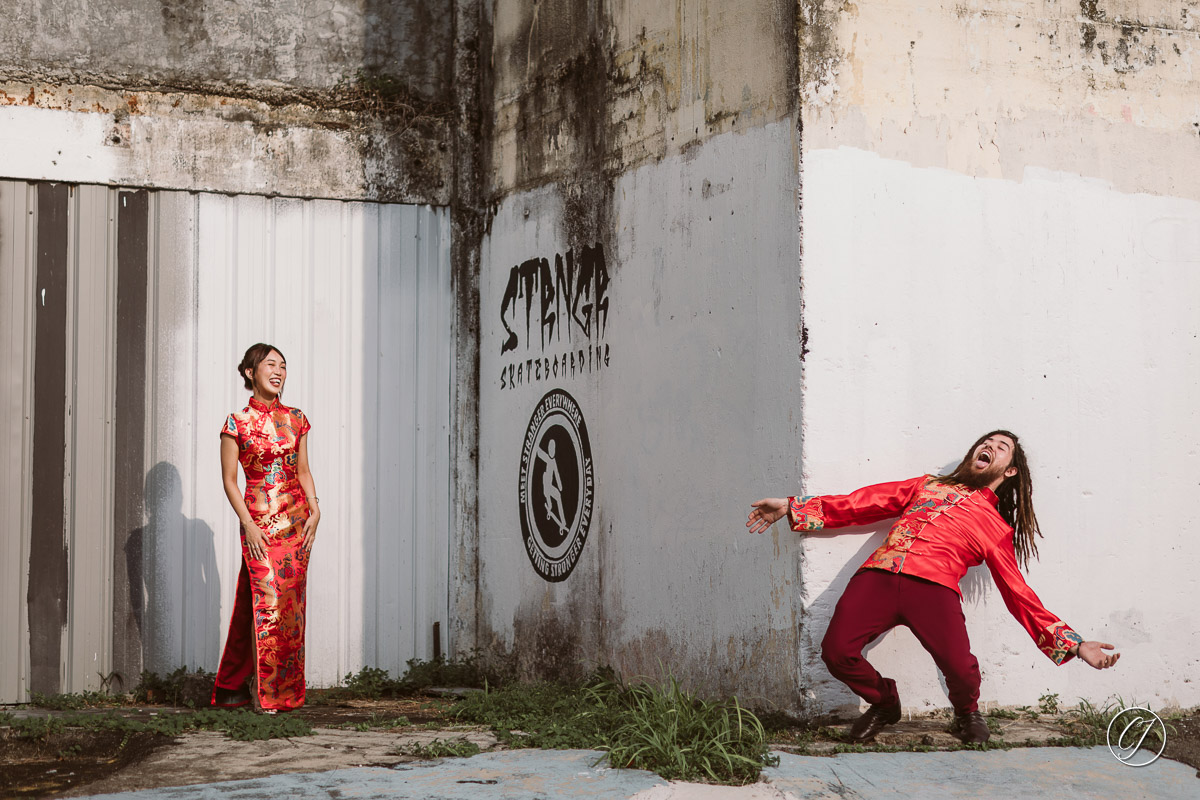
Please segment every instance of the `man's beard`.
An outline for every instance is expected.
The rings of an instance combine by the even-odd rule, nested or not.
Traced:
[[[967,487],[974,489],[986,488],[998,478],[1003,478],[1005,467],[996,463],[992,463],[983,471],[975,471],[969,463],[953,473],[952,477]]]

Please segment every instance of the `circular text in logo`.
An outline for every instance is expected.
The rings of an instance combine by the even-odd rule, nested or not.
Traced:
[[[520,517],[525,550],[536,572],[545,580],[555,582],[565,580],[575,567],[586,541],[594,507],[594,484],[593,465],[587,429],[578,404],[570,394],[555,388],[543,396],[533,412],[522,443],[519,483]]]

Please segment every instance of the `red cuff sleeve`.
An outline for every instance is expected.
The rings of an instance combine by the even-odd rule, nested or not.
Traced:
[[[788,497],[789,511],[789,521],[793,531],[820,531],[824,526],[824,520],[821,507],[821,498],[812,496],[798,497]]]

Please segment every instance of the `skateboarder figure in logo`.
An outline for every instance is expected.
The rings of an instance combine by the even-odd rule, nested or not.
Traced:
[[[556,524],[562,534],[566,535],[568,528],[565,519],[562,496],[563,485],[561,475],[555,458],[556,448],[556,443],[551,437],[546,444],[546,449],[538,448],[536,454],[539,459],[545,461],[546,467],[542,476],[542,487],[545,500],[545,512],[548,519]],[[553,504],[557,504],[557,515],[553,509]]]

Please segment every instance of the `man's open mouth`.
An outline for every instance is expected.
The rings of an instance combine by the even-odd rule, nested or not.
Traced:
[[[975,463],[975,467],[982,469],[988,467],[992,462],[992,455],[987,451],[981,451],[977,456]]]

